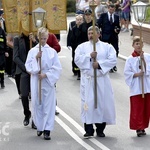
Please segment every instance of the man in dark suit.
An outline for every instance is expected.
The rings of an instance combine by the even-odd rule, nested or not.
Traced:
[[[112,44],[116,51],[116,54],[118,58],[119,51],[118,40],[119,42],[118,37],[118,35],[120,31],[120,27],[119,16],[114,13],[115,11],[115,6],[114,4],[110,4],[108,7],[108,12],[101,14],[101,15],[98,21],[98,25],[101,30],[102,34],[101,32],[102,37],[101,35],[101,41],[110,43],[111,44]],[[112,72],[117,71],[117,67],[115,66],[109,71]]]
[[[13,49],[13,60],[16,64],[16,74],[20,74],[20,85],[21,97],[24,113],[25,117],[23,122],[24,126],[26,126],[30,123],[29,122],[31,116],[31,113],[29,107],[29,100],[28,98],[30,90],[30,75],[27,71],[26,73],[25,64],[25,63],[27,56],[28,52],[30,49],[30,43],[29,36],[27,36],[23,34],[19,35],[21,36],[17,36],[14,38]],[[36,40],[32,38],[32,44],[34,47],[37,43]],[[32,123],[32,128],[36,128],[33,122]],[[32,36],[33,35],[30,35],[30,39]]]

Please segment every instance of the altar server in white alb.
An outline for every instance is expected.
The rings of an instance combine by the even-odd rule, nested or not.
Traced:
[[[143,50],[142,52],[143,46],[143,41],[141,44],[140,40],[140,38],[139,36],[135,36],[133,39],[133,43],[132,45],[134,49],[134,50],[130,56],[127,59],[125,64],[124,73],[126,83],[129,87],[130,89],[130,119],[129,123],[130,129],[135,130],[136,130],[137,136],[140,137],[146,135],[146,133],[145,129],[148,128],[150,119],[150,54],[146,53]],[[142,96],[142,83],[141,79],[143,78],[144,96],[143,98]],[[141,70],[141,59],[143,63],[143,70]]]
[[[48,45],[46,44],[48,37],[49,33],[47,29],[42,27],[38,31],[38,38],[39,36],[39,32],[41,32],[41,51],[39,51],[39,44],[38,44],[33,48],[29,51],[25,65],[26,69],[31,75],[31,92],[32,104],[34,109],[32,110],[34,115],[33,116],[34,121],[37,127],[37,136],[41,136],[43,132],[44,136],[45,141],[46,140],[50,140],[50,131],[52,131],[54,127],[55,114],[56,104],[56,100],[55,85],[59,78],[61,73],[62,68],[59,59],[58,60],[58,55],[56,51]],[[41,105],[39,102],[39,80],[41,80]],[[39,74],[40,68],[39,62],[39,58],[41,58],[41,74]]]
[[[95,31],[96,39],[96,51],[97,52],[93,51],[93,28],[92,26],[88,28],[88,39],[90,40],[79,45],[78,46],[75,51],[75,61],[76,65],[80,68],[81,72],[80,92],[81,96],[81,115],[82,121],[84,124],[85,133],[84,136],[86,138],[92,137],[94,134],[94,130],[93,125],[95,123],[97,136],[101,137],[105,137],[104,130],[106,126],[106,124],[115,124],[115,117],[116,119],[115,112],[114,95],[109,76],[109,71],[112,67],[116,65],[116,54],[115,50],[112,45],[100,41],[99,39],[100,35],[100,31],[98,27],[97,26],[95,27],[96,33]],[[97,75],[97,107],[95,110],[94,103],[94,69],[96,69]],[[96,62],[93,61],[94,58],[96,58]]]

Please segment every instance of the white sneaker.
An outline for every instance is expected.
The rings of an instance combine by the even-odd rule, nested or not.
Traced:
[[[126,28],[121,28],[121,32],[122,31]]]
[[[129,32],[129,29],[125,28],[122,32]]]

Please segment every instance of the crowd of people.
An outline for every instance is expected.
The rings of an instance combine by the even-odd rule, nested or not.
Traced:
[[[104,3],[106,5],[102,4],[101,0],[96,0],[95,2],[97,6],[96,5],[95,12],[95,18],[92,17],[92,11],[90,7],[91,0],[77,0],[76,3],[76,20],[70,23],[69,27],[69,31],[67,37],[67,47],[72,48],[72,70],[75,76],[76,74],[77,76],[77,80],[80,80],[80,73],[79,69],[74,62],[74,53],[76,46],[86,41],[88,41],[87,32],[88,27],[90,27],[93,23],[92,24],[93,21],[91,20],[95,19],[95,25],[99,27],[101,31],[100,41],[107,42],[111,44],[112,44],[116,51],[116,55],[118,58],[119,50],[119,45],[118,47],[119,40],[118,35],[120,32],[129,32],[130,14],[130,0],[123,0],[122,3],[118,0],[110,0]],[[111,74],[117,71],[117,66],[113,66],[110,70]],[[83,18],[82,21],[78,21],[79,19],[77,18]]]
[[[92,11],[89,4],[91,2],[87,0],[77,0],[75,21],[72,21],[69,25],[67,40],[67,47],[72,50],[72,72],[80,82],[81,108],[81,116],[85,132],[84,137],[88,138],[93,136],[95,131],[93,125],[96,125],[96,132],[98,137],[105,137],[104,131],[107,124],[116,124],[114,96],[109,74],[117,71],[117,59],[119,52],[119,48],[118,43],[119,39],[118,34],[121,32],[129,32],[130,12],[130,0],[123,0],[122,4],[119,0],[110,1],[106,2],[106,5],[102,5],[100,0],[96,0],[97,6],[95,9],[95,18],[92,17]],[[15,79],[19,97],[21,100],[24,114],[24,118],[23,122],[24,126],[28,126],[32,117],[32,128],[37,130],[37,136],[41,136],[43,134],[45,140],[51,140],[50,133],[53,130],[56,111],[56,106],[57,102],[55,90],[56,84],[60,77],[62,68],[57,53],[61,51],[59,40],[54,34],[49,32],[47,28],[43,27],[39,28],[36,36],[31,33],[28,36],[23,33],[14,37],[5,33],[6,30],[2,24],[5,20],[2,20],[0,26],[0,73],[1,89],[5,88],[4,79],[5,70],[9,78],[10,76]],[[142,49],[142,44],[139,37],[135,37],[133,40],[133,44],[134,52],[129,57],[126,62],[124,72],[125,80],[130,89],[130,101],[131,105],[130,122],[130,129],[136,130],[137,136],[140,137],[147,134],[145,130],[149,125],[150,111],[149,112],[150,102],[150,86],[149,79],[150,71],[150,55],[143,52]],[[95,78],[97,82],[97,99],[96,108],[94,102],[95,94],[94,90],[95,82]],[[144,97],[142,97],[141,78],[143,78],[145,83],[144,90]],[[30,111],[29,103],[29,99],[31,97],[32,108]],[[143,61],[142,65],[138,64]],[[93,44],[95,44],[95,48],[94,50]]]

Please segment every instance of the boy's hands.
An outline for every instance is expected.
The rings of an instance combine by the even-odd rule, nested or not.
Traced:
[[[144,71],[140,71],[139,73],[135,73],[133,77],[142,77],[144,75]]]
[[[39,51],[36,56],[36,60],[37,59],[42,57],[42,51]]]
[[[140,57],[143,61],[144,59],[144,52],[142,51],[141,50]]]

